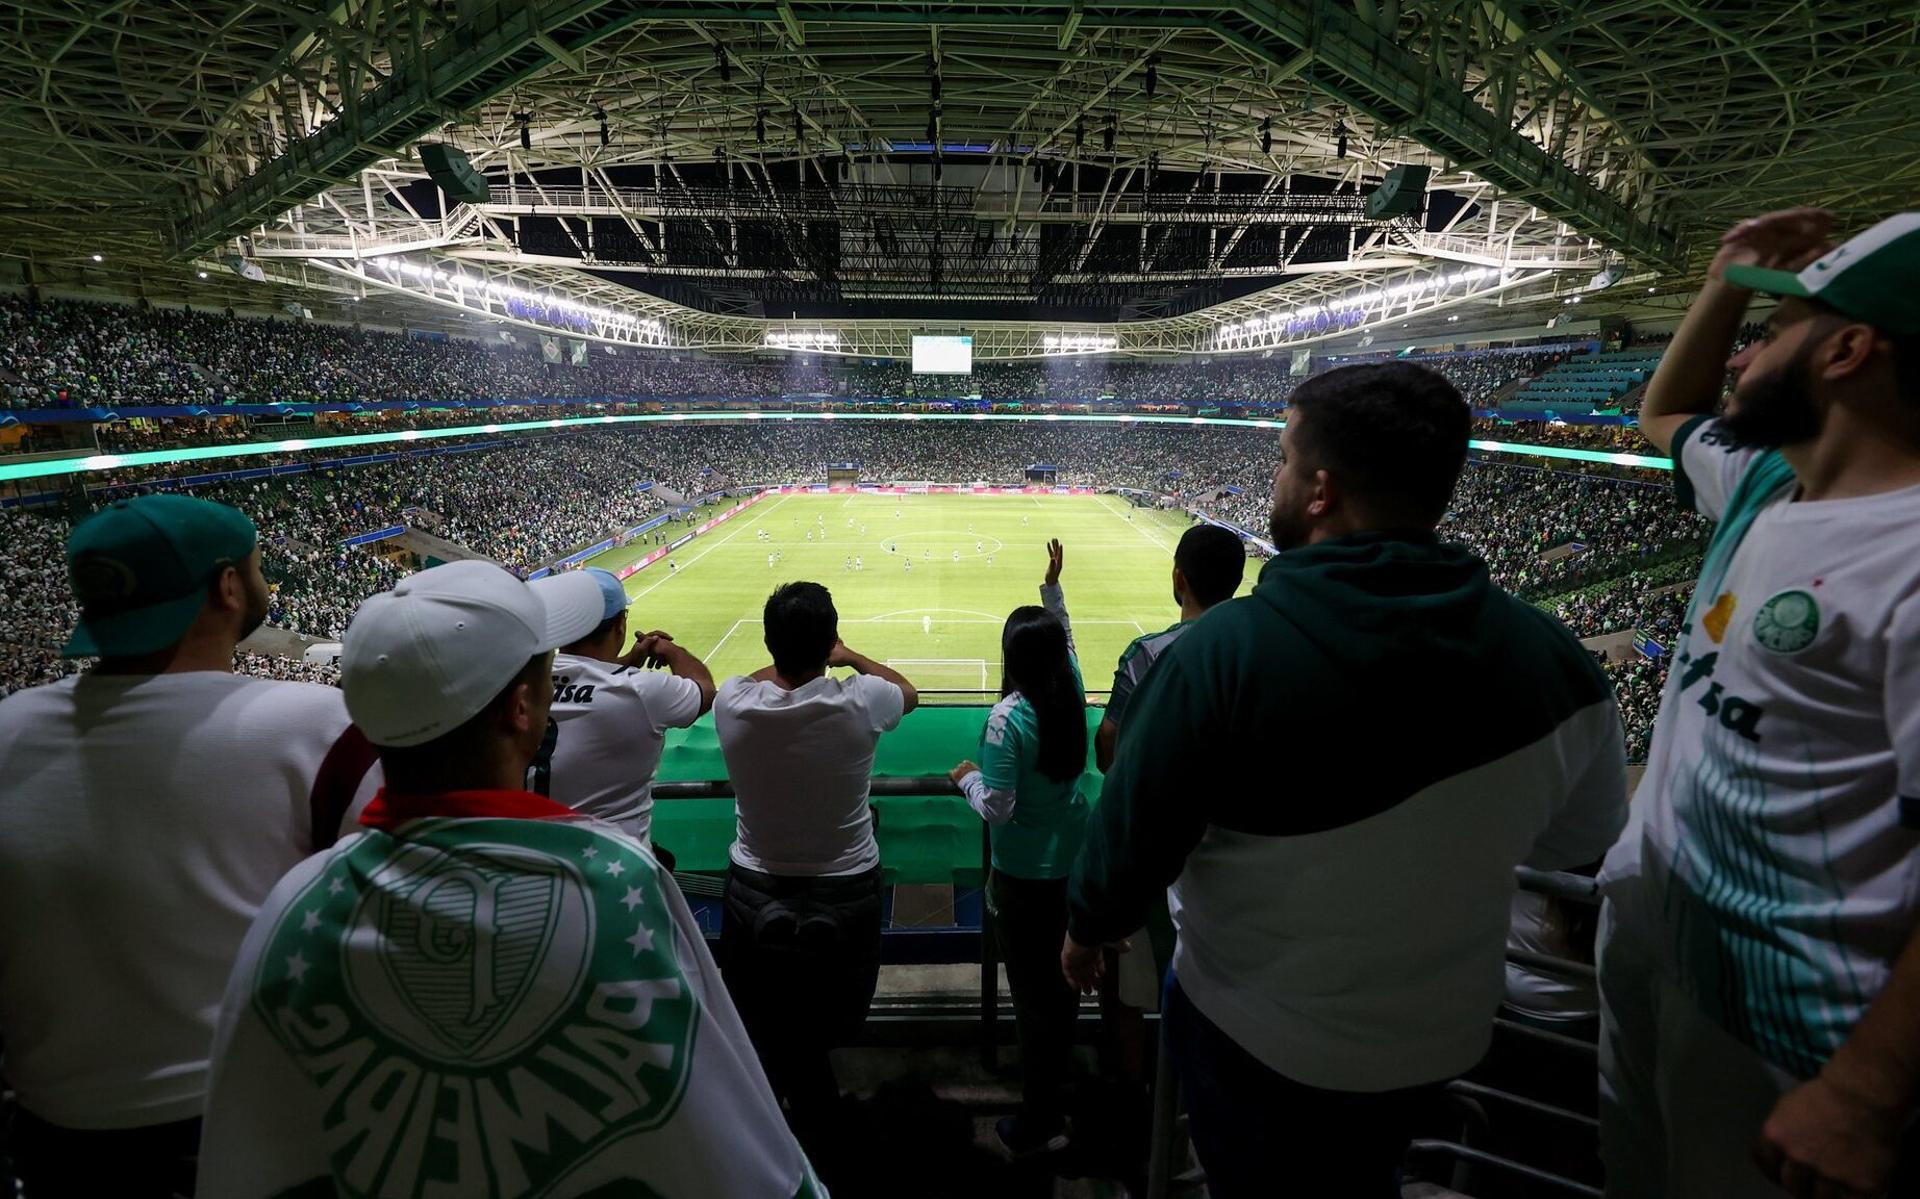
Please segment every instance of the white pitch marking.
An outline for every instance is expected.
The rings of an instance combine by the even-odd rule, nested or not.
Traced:
[[[1138,522],[1128,521],[1130,527],[1164,551],[1171,553],[1173,549],[1157,536],[1147,531],[1143,524]],[[1097,497],[1103,506],[1125,518],[1127,514],[1123,511],[1116,511],[1107,501],[1109,497],[1103,496]]]
[[[652,591],[684,573],[700,560],[726,544],[736,536],[759,523],[794,496],[786,495],[767,506],[765,511],[754,516],[713,544],[692,557],[675,572],[670,572],[663,578],[631,596],[629,606]]]
[[[743,618],[736,621],[708,653],[703,656],[703,661],[713,658],[725,643],[748,618]],[[759,623],[757,617],[754,623]]]

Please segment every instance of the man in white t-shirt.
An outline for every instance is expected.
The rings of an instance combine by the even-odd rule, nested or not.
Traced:
[[[917,692],[904,676],[842,645],[830,592],[815,582],[795,582],[776,589],[763,610],[764,640],[774,662],[751,676],[730,678],[721,686],[714,706],[716,731],[737,798],[737,828],[723,911],[721,969],[797,1133],[830,1182],[841,1154],[833,1118],[839,1095],[828,1052],[858,1031],[871,1003],[879,966],[881,869],[868,798],[877,741],[917,705]],[[839,679],[825,672],[846,666],[856,673]]]
[[[606,570],[588,568],[583,572],[597,581],[603,600],[604,619],[589,635],[561,649],[555,656],[550,739],[533,766],[533,789],[570,808],[617,825],[644,844],[651,845],[652,783],[660,763],[666,729],[689,727],[711,706],[715,688],[710,672],[696,656],[659,630],[642,634],[626,654],[620,652],[627,635],[627,596],[619,580]],[[669,674],[647,669],[658,664]]]
[[[332,843],[350,809],[369,798],[379,782],[372,748],[351,724],[338,689],[231,674],[237,643],[265,619],[268,595],[254,525],[233,507],[170,493],[117,501],[75,528],[67,544],[68,567],[83,616],[64,653],[100,659],[91,672],[13,694],[0,707],[0,1034],[20,1106],[13,1141],[16,1168],[32,1196],[160,1196],[191,1192],[217,1003],[247,926],[279,876],[304,857]]]
[[[199,1199],[264,1199],[289,1196],[725,1196],[729,1199],[825,1199],[783,1119],[685,900],[645,847],[621,831],[523,789],[548,720],[554,647],[576,641],[601,621],[602,596],[578,571],[526,583],[491,563],[462,560],[417,573],[360,606],[344,644],[341,669],[347,707],[381,756],[387,784],[359,816],[360,831],[286,873],[247,932],[221,1003],[201,1153]]]
[[[1835,249],[1827,241],[1829,213],[1799,208],[1747,221],[1726,234],[1703,287],[1649,385],[1639,424],[1650,441],[1675,457],[1677,498],[1718,523],[1671,666],[1645,777],[1624,836],[1606,860],[1599,968],[1602,1002],[1602,1144],[1611,1196],[1920,1195],[1914,1118],[1920,1113],[1920,291],[1920,212],[1892,217]],[[1758,342],[1727,358],[1755,290],[1782,297]],[[1727,367],[1737,379],[1724,415],[1713,416]]]

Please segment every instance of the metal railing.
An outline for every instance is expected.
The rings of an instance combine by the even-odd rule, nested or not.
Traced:
[[[1204,1183],[1204,1174],[1196,1169],[1175,1170],[1179,1122],[1177,1086],[1163,1036],[1156,1062],[1147,1194],[1152,1199]],[[1585,1197],[1601,1194],[1594,1186],[1470,1145],[1465,1137],[1457,1141],[1435,1138],[1417,1139],[1410,1147],[1411,1156],[1452,1158],[1458,1173],[1475,1168],[1498,1172],[1560,1194]],[[998,1047],[999,965],[984,903],[984,881],[992,869],[988,825],[980,823],[980,868],[983,881],[979,983],[978,1048],[984,1066],[994,1068]],[[1468,1124],[1485,1125],[1484,1103],[1502,1105],[1589,1131],[1597,1127],[1594,1118],[1528,1097],[1457,1079],[1447,1089],[1449,1100],[1471,1115]],[[1514,871],[1517,889],[1571,903],[1597,904],[1602,896],[1594,878],[1521,866]],[[1498,1017],[1492,1023],[1501,1034],[1523,1038],[1542,1049],[1569,1054],[1586,1066],[1595,1056],[1592,1042]],[[958,787],[944,775],[894,777],[882,776],[870,780],[871,797],[961,797]],[[736,792],[730,780],[656,782],[652,793],[657,800],[734,798]],[[1592,982],[1596,972],[1592,964],[1509,948],[1507,960],[1534,969]]]
[[[982,908],[980,938],[979,1007],[979,1049],[983,1063],[991,1070],[997,1050],[999,995],[999,967],[995,943],[987,924],[985,905],[985,881],[991,869],[991,844],[989,826],[983,821],[980,826],[980,866],[982,881]],[[869,796],[885,798],[962,797],[958,786],[946,775],[926,776],[877,776],[869,780]],[[736,792],[731,780],[656,782],[651,793],[656,801],[663,800],[735,798]]]

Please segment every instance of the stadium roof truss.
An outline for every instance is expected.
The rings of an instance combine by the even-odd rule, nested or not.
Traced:
[[[1569,291],[1603,268],[1672,279],[1732,219],[1784,203],[1825,202],[1855,224],[1910,199],[1920,173],[1920,3],[1662,0],[1207,0],[1174,6],[1080,0],[922,5],[878,1],[346,0],[314,7],[245,0],[0,0],[0,111],[9,151],[0,161],[0,255],[31,260],[38,274],[192,294],[189,266],[228,297],[246,292],[222,263],[244,247],[274,294],[364,298],[394,319],[426,311],[629,344],[746,351],[811,331],[822,352],[898,355],[922,321],[777,321],[769,296],[911,296],[911,278],[887,264],[932,262],[946,298],[1006,299],[1009,279],[1038,278],[1035,289],[1249,281],[1220,302],[1142,305],[1119,323],[965,322],[984,358],[1104,349],[1163,354],[1277,349],[1322,335],[1356,309],[1367,328],[1470,303]],[[1463,201],[1444,219],[1366,220],[1359,194],[1396,164],[1430,168],[1429,188]],[[413,148],[423,139],[458,145],[492,183],[486,203],[442,205]],[[817,254],[809,230],[832,221],[841,231],[836,255]],[[677,303],[667,281],[703,286],[701,303]]]

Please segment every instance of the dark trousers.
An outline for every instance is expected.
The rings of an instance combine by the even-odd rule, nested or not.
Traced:
[[[1021,1121],[1033,1135],[1051,1135],[1064,1125],[1064,1089],[1069,1076],[1079,997],[1062,976],[1061,955],[1068,920],[1067,879],[1032,880],[1013,877],[995,870],[990,877],[987,898],[996,943],[1007,972],[1020,1051],[1022,1082]]]
[[[723,977],[777,1095],[787,1105],[790,1123],[805,1144],[830,1133],[840,1094],[828,1055],[831,1049],[856,1037],[867,1015],[877,983],[881,930],[881,870],[877,867],[860,875],[825,878],[779,877],[733,865],[728,873],[723,910],[721,956]]]
[[[18,1178],[30,1199],[96,1199],[109,1195],[119,1199],[171,1199],[172,1195],[190,1196],[194,1193],[201,1122],[198,1118],[157,1125],[111,1130],[75,1130],[54,1125],[20,1109],[15,1114],[9,1141]]]
[[[1214,1199],[1238,1199],[1243,1196],[1360,1199],[1397,1199],[1400,1193],[1399,1170],[1417,1121],[1438,1102],[1444,1083],[1376,1093],[1336,1091],[1307,1086],[1279,1074],[1244,1050],[1195,1008],[1176,980],[1169,982],[1163,1008],[1166,1038],[1190,1118],[1190,1133]]]

